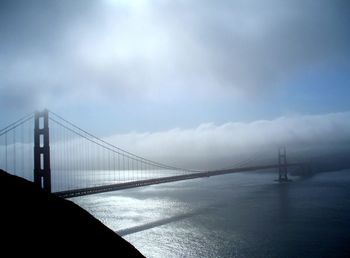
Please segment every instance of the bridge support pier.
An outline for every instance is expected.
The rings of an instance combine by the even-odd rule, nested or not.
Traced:
[[[278,150],[278,170],[279,174],[278,181],[281,182],[287,182],[289,181],[288,176],[287,166],[287,162],[286,147],[284,146],[285,147],[280,147]]]
[[[48,124],[49,124],[48,110],[43,110],[45,111],[35,113],[34,130],[34,183],[41,188],[47,192],[51,192],[51,180],[50,157],[49,134],[49,128]]]

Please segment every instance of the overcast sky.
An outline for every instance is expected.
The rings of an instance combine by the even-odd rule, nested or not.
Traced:
[[[350,109],[350,2],[337,0],[265,0],[233,0],[229,1],[195,0],[100,0],[92,1],[0,0],[0,103],[1,127],[24,113],[47,107],[95,134],[124,142],[132,135],[151,135],[149,145],[157,141],[154,137],[167,134],[180,141],[172,132],[195,132],[209,124],[215,132],[202,139],[200,144],[206,144],[219,135],[229,135],[218,148],[223,148],[225,142],[233,143],[235,135],[242,135],[228,126],[234,124],[256,125],[261,120],[270,121],[270,126],[292,120],[299,126],[303,126],[306,116],[311,121],[324,121],[317,124],[327,126],[320,138],[336,136],[341,129],[343,139],[349,136],[348,123],[342,121]],[[289,139],[288,129],[295,130],[290,123],[286,122],[278,134]],[[253,137],[260,128],[256,126],[256,131],[243,135],[248,139]],[[337,125],[329,131],[330,120]],[[130,149],[144,153],[143,149],[135,149],[133,144]],[[275,127],[263,127],[268,131],[273,131]],[[312,128],[299,128],[312,133]],[[185,147],[187,138],[181,138]]]

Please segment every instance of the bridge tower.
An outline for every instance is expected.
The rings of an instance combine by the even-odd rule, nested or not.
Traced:
[[[278,181],[280,182],[284,182],[288,181],[287,161],[286,147],[284,145],[283,147],[279,147],[278,152],[278,165],[279,176]]]
[[[34,131],[34,183],[47,192],[51,192],[51,180],[50,157],[49,134],[49,123],[48,110],[44,110],[40,112],[35,112]]]

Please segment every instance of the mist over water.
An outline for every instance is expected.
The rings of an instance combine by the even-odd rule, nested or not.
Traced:
[[[350,253],[349,247],[350,239],[350,190],[348,186],[350,182],[350,169],[329,173],[322,173],[306,179],[296,178],[289,184],[279,184],[273,181],[276,177],[275,171],[241,173],[145,187],[75,198],[72,200],[85,208],[105,224],[136,246],[146,257],[347,257]]]

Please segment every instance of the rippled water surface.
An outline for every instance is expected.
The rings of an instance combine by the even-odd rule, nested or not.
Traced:
[[[279,184],[274,181],[276,173],[241,173],[151,186],[88,196],[72,199],[78,204],[90,212],[110,228],[116,231],[148,257],[291,257],[350,257],[350,169],[336,172],[324,173],[305,179],[295,178],[292,183]]]

